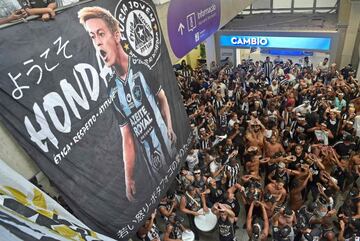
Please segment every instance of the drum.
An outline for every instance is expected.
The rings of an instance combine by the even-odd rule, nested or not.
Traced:
[[[190,230],[185,230],[182,234],[182,240],[185,241],[194,241],[195,237],[194,233]]]
[[[208,213],[206,213],[202,210],[204,209],[200,209],[198,212],[202,214],[197,216],[194,219],[195,226],[201,231],[206,232],[212,231],[215,227],[217,223],[217,216],[211,212],[210,208]]]

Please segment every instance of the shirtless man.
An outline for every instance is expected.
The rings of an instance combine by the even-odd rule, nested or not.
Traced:
[[[250,121],[250,125],[246,132],[245,136],[246,142],[248,145],[249,146],[254,146],[258,148],[258,154],[261,154],[265,144],[264,141],[264,132],[265,128],[262,124],[258,119],[253,119]]]
[[[273,216],[274,210],[276,206],[275,207],[276,202],[275,198],[269,193],[265,193],[263,198],[264,200],[264,202],[263,203],[267,213],[268,217],[271,218]]]
[[[284,187],[284,182],[281,178],[280,180],[276,180],[275,183],[270,183],[265,187],[265,191],[266,193],[270,193],[273,197],[275,197],[276,202],[278,205],[282,205],[285,201],[287,196],[287,192],[285,188]]]
[[[275,135],[272,135],[269,142],[266,141],[265,144],[265,156],[268,157],[273,157],[275,153],[280,153],[278,152],[284,153],[285,151],[281,143],[278,143]]]
[[[245,167],[245,169],[247,173],[252,175],[259,176],[259,174],[260,164],[268,162],[269,160],[268,158],[260,159],[261,155],[254,155],[251,159],[250,161],[246,162]]]
[[[302,195],[302,191],[304,190],[307,185],[309,180],[311,180],[313,174],[309,171],[309,167],[308,167],[304,169],[303,168],[304,172],[301,176],[297,177],[292,181],[290,191],[290,206],[292,210],[298,210],[304,203],[304,199]]]
[[[292,229],[291,230],[288,236],[289,240],[293,241],[294,239],[295,234],[294,233],[293,227],[296,223],[296,216],[294,211],[289,208],[284,209],[283,207],[278,213],[273,216],[273,228],[279,228],[281,229],[286,227],[290,227]]]

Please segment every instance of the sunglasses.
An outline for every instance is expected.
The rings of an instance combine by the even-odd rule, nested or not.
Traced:
[[[200,172],[194,172],[195,175],[200,174],[202,173]]]

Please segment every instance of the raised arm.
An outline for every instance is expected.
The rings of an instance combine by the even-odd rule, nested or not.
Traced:
[[[268,238],[269,230],[269,222],[267,212],[264,204],[262,203],[260,203],[262,211],[262,215],[264,222],[264,227],[261,234],[261,240],[264,240],[267,236]]]
[[[246,222],[246,229],[249,237],[251,237],[252,233],[252,218],[254,206],[254,202],[252,202],[249,209]]]
[[[150,222],[146,225],[143,226],[139,229],[138,234],[141,238],[145,238],[147,233],[151,230],[154,223],[154,220],[156,216],[156,211],[154,211],[151,215]]]

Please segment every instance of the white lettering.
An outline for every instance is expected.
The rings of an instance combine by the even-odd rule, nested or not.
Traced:
[[[247,39],[243,39],[243,43],[246,44],[251,44],[251,39],[249,38]]]
[[[264,46],[268,44],[268,39],[266,38],[261,38],[259,42],[260,44],[260,45]]]
[[[69,133],[71,130],[71,121],[70,116],[64,101],[63,100],[59,94],[55,92],[50,92],[50,93],[46,95],[43,99],[44,99],[43,105],[44,109],[49,115],[53,123],[55,128],[59,131],[63,133]],[[61,121],[60,122],[58,115],[55,110],[55,107],[59,107],[62,109],[64,116],[64,120],[62,124]]]
[[[231,39],[231,43],[234,45],[238,44],[237,39],[236,37],[232,37]]]
[[[28,116],[25,116],[24,121],[25,126],[30,136],[32,141],[38,145],[41,149],[42,151],[47,152],[48,152],[47,138],[58,150],[58,141],[50,129],[49,125],[42,111],[36,102],[33,107],[33,110],[35,115],[36,121],[39,125],[41,130],[37,131],[36,131],[33,125],[29,119]]]
[[[75,71],[76,70],[80,73],[82,77],[86,87],[90,95],[91,99],[92,100],[96,102],[99,96],[99,76],[95,68],[89,64],[83,63],[81,63],[74,66]],[[93,82],[93,86],[91,87],[88,74],[87,75],[87,70],[90,71],[92,78]]]
[[[230,40],[233,45],[242,45],[259,46],[265,46],[268,44],[268,40],[267,38],[255,37],[232,37]]]
[[[75,78],[78,84],[80,90],[81,96],[78,94],[72,85],[68,83],[66,79],[60,81],[60,85],[64,94],[65,98],[70,106],[71,109],[76,117],[76,118],[81,119],[78,109],[75,103],[75,102],[80,105],[83,109],[88,110],[89,110],[89,104],[84,92],[83,88],[77,75],[75,70],[74,68],[73,73]]]

